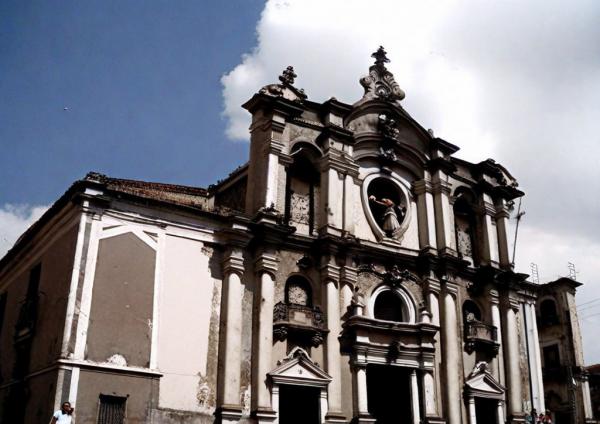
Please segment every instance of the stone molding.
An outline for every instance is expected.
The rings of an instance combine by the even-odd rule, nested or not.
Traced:
[[[433,191],[433,185],[430,181],[424,180],[420,180],[413,183],[413,193],[416,197],[417,196],[427,193],[432,193]]]
[[[243,254],[241,249],[234,248],[230,249],[222,263],[223,271],[225,275],[233,273],[237,274],[241,277],[245,271]]]
[[[340,279],[341,282],[349,284],[353,286],[356,284],[358,277],[358,272],[357,268],[348,266],[344,266],[341,268]]]
[[[260,273],[268,273],[274,280],[276,277],[276,273],[278,269],[279,259],[275,253],[268,253],[264,252],[258,256],[254,263],[255,272]]]
[[[428,277],[423,280],[424,281],[423,286],[425,292],[428,293],[432,293],[438,296],[441,291],[441,285],[440,281],[436,279],[431,277]]]
[[[431,185],[433,194],[441,194],[450,195],[451,191],[451,185],[450,183],[446,181],[439,180],[434,182]]]
[[[321,281],[325,282],[326,281],[332,281],[337,284],[340,280],[340,267],[329,262],[321,266],[320,270],[321,276]]]

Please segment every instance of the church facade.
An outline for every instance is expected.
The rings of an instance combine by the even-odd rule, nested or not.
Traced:
[[[21,238],[0,263],[0,416],[8,422],[40,423],[64,400],[73,403],[78,423],[431,423],[524,423],[526,413],[546,411],[547,361],[540,339],[540,299],[562,299],[567,291],[574,298],[575,282],[564,282],[543,290],[512,269],[508,245],[508,221],[513,200],[523,195],[511,173],[491,159],[475,164],[453,157],[459,148],[424,129],[401,106],[404,93],[384,65],[389,61],[380,47],[368,75],[360,79],[365,95],[351,106],[332,98],[323,103],[312,102],[294,84],[295,72],[288,66],[277,83],[264,87],[242,106],[252,114],[250,161],[208,189],[112,178],[92,172],[76,183]],[[574,361],[569,375],[575,387],[554,379],[553,397],[566,410],[558,424],[593,422],[576,316],[560,320],[575,329],[560,350]],[[561,332],[551,325],[544,321],[544,336]],[[567,302],[557,315],[575,306]]]

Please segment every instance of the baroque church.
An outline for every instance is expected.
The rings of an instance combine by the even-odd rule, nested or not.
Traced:
[[[387,55],[380,47],[366,76],[360,79],[365,95],[352,105],[332,99],[316,104],[296,85],[293,67],[285,69],[278,82],[264,87],[242,106],[252,115],[250,160],[217,184],[202,188],[113,178],[93,172],[71,186],[0,261],[0,422],[41,423],[65,400],[73,403],[77,423],[305,423],[503,424],[525,422],[527,413],[550,410],[556,424],[593,423],[575,304],[576,281],[566,278],[539,286],[513,270],[508,247],[508,222],[514,200],[524,195],[507,169],[493,160],[472,163],[453,157],[459,148],[422,127],[401,106],[405,94],[386,67]]]

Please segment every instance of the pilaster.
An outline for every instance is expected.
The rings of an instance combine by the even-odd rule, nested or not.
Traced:
[[[455,371],[462,369],[460,347],[460,338],[458,333],[457,304],[456,300],[458,293],[457,285],[446,279],[443,286],[442,321],[442,337],[443,365],[445,381],[444,400],[446,415],[449,424],[462,424],[461,417],[461,396],[460,381]]]
[[[423,179],[413,183],[413,192],[417,199],[418,223],[419,245],[421,249],[435,249],[437,245],[435,221],[434,201],[433,192],[433,187],[430,181]]]
[[[258,423],[267,423],[274,422],[277,415],[271,403],[271,396],[267,382],[267,374],[271,371],[273,340],[273,315],[275,283],[279,259],[274,251],[263,250],[255,260],[254,267],[258,284],[258,289],[255,294],[255,303],[256,307],[254,317],[256,321],[254,328],[253,350],[252,354],[253,360],[252,387],[252,415],[256,418]]]
[[[433,176],[432,189],[434,201],[437,248],[441,253],[446,254],[456,255],[456,242],[454,234],[454,217],[450,202],[449,196],[451,191],[451,186],[447,179],[446,175],[441,171],[436,171]]]

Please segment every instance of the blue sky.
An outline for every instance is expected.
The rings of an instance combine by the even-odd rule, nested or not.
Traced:
[[[93,170],[119,177],[205,186],[226,175],[231,170],[246,161],[248,144],[225,141],[220,77],[237,64],[242,54],[251,50],[255,43],[256,24],[264,4],[260,0],[155,2],[135,1],[9,1],[0,2],[0,142],[3,153],[0,157],[0,204],[47,204],[52,202],[75,180]]]

